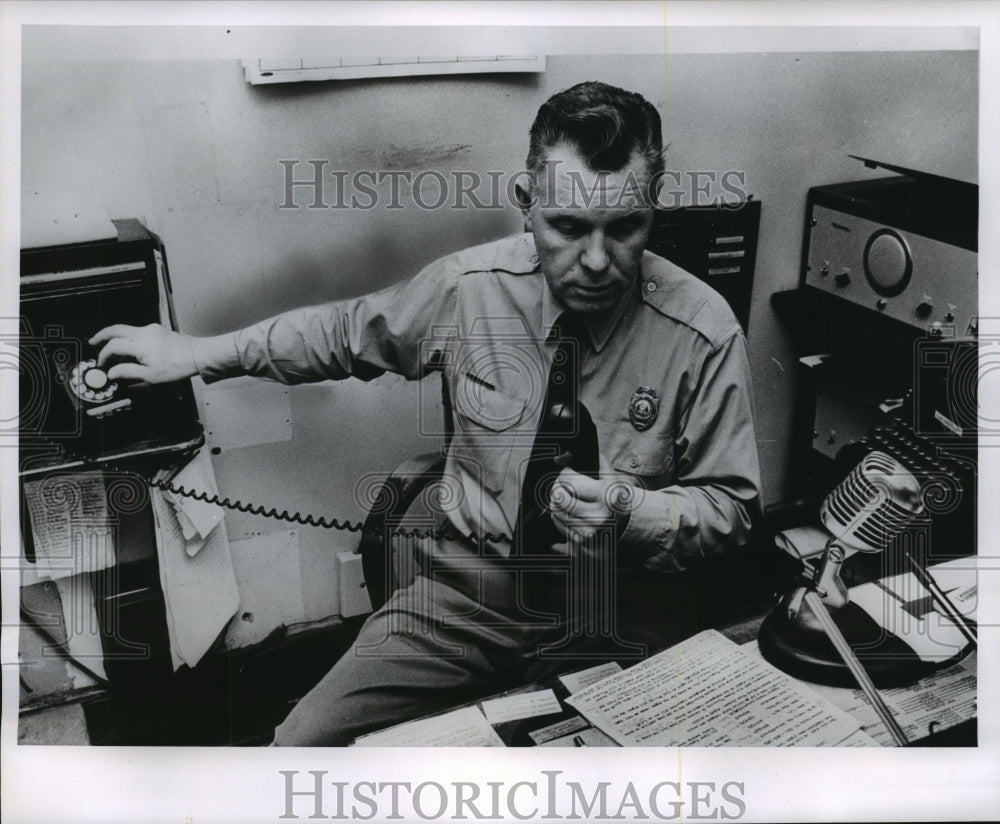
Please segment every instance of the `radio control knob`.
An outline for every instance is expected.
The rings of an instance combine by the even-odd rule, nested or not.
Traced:
[[[924,300],[916,306],[916,314],[921,318],[927,318],[933,311],[933,304],[928,300]]]
[[[887,306],[887,302],[884,298],[880,298],[877,302],[876,305],[879,310],[884,310]]]
[[[850,275],[846,270],[836,275],[834,279],[837,286],[842,288],[847,286],[851,283],[851,279]]]
[[[863,255],[863,264],[865,276],[876,293],[889,297],[901,294],[909,283],[912,272],[912,261],[907,243],[903,237],[890,228],[883,228],[873,233],[867,241]]]

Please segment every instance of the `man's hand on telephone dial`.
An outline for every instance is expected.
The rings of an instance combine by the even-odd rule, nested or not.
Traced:
[[[116,324],[101,330],[89,340],[90,345],[102,347],[97,359],[99,368],[106,369],[109,380],[139,380],[151,383],[164,383],[191,377],[198,373],[190,337],[167,329],[157,323],[140,327]],[[114,365],[107,368],[109,362]]]

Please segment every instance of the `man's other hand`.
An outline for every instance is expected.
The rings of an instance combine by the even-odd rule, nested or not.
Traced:
[[[90,345],[102,347],[98,356],[98,366],[105,368],[111,380],[139,380],[151,383],[164,383],[191,377],[198,373],[190,337],[167,329],[157,323],[141,327],[116,324],[101,330],[89,340]],[[109,369],[105,366],[109,362],[113,364]]]
[[[633,487],[613,472],[601,455],[601,475],[595,479],[568,468],[563,469],[553,485],[550,501],[550,514],[557,529],[563,537],[590,538],[616,524],[621,531],[627,523],[631,508]]]

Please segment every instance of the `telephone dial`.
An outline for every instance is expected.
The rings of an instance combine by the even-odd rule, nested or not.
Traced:
[[[131,408],[131,400],[127,398],[115,398],[118,388],[118,383],[111,380],[105,370],[97,366],[95,359],[80,362],[73,366],[68,383],[69,388],[75,398],[83,402],[85,413],[89,416],[99,418]]]

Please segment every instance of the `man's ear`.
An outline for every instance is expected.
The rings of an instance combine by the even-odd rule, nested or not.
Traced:
[[[532,231],[532,218],[530,210],[532,200],[532,196],[529,190],[519,183],[515,185],[515,196],[518,205],[523,214],[525,231]]]
[[[651,205],[655,208],[661,204],[660,195],[665,185],[665,174],[658,174],[650,187],[649,193],[652,199]]]

